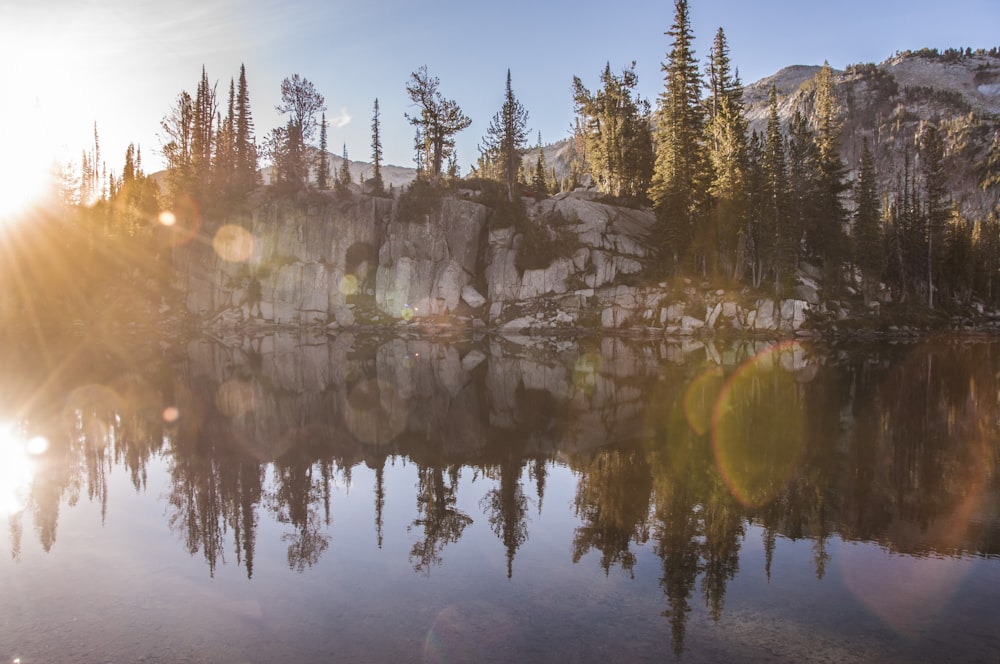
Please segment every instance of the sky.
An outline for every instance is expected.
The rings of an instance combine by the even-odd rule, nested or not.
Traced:
[[[404,90],[410,74],[424,64],[439,79],[442,95],[456,101],[473,122],[458,138],[458,162],[464,175],[479,156],[477,148],[493,115],[502,106],[506,72],[510,68],[514,93],[529,113],[530,142],[552,143],[567,137],[573,121],[572,76],[593,90],[606,62],[617,72],[635,60],[640,94],[654,103],[663,86],[661,66],[668,51],[675,4],[665,0],[575,1],[515,0],[494,4],[477,0],[380,0],[38,0],[1,3],[0,25],[0,162],[25,161],[29,152],[37,159],[79,160],[80,152],[90,146],[95,121],[108,168],[120,173],[128,143],[139,145],[147,174],[162,167],[160,122],[182,90],[194,93],[203,65],[224,106],[230,80],[245,64],[257,140],[284,122],[274,108],[280,101],[280,80],[296,73],[309,80],[326,99],[330,151],[339,155],[345,145],[351,160],[370,160],[372,106],[379,98],[384,162],[412,167],[414,129],[403,116],[414,111]],[[1000,46],[1000,0],[952,0],[945,4],[908,0],[845,0],[823,4],[799,0],[688,0],[696,57],[703,63],[718,27],[725,29],[733,62],[748,84],[790,65],[829,63],[838,70],[851,63],[883,61],[899,49]]]

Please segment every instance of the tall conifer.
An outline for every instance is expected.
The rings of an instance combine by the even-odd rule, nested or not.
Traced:
[[[384,185],[381,174],[382,151],[380,117],[380,112],[378,99],[376,97],[374,104],[371,129],[372,129],[371,150],[372,148],[372,176],[371,181],[372,192],[377,195],[383,193],[384,189]]]
[[[684,260],[690,267],[704,267],[704,247],[693,248],[696,237],[702,230],[699,226],[703,220],[708,199],[708,163],[703,141],[704,110],[700,98],[702,84],[692,46],[693,36],[691,31],[686,0],[675,0],[675,16],[673,25],[666,34],[672,38],[672,47],[662,68],[665,74],[665,88],[658,99],[656,115],[656,157],[650,192],[658,220],[659,229],[657,241],[660,254],[669,269],[677,269]]]
[[[247,82],[246,77],[245,65],[241,64],[237,90],[236,106],[235,167],[237,184],[236,188],[238,192],[244,194],[248,193],[256,186],[258,177],[257,168],[258,158]]]
[[[327,151],[327,124],[324,111],[321,116],[320,129],[319,157],[318,159],[316,180],[317,188],[321,190],[326,190],[329,186],[329,157]]]
[[[728,46],[723,29],[719,28],[710,54],[708,72],[710,85],[709,112],[706,128],[707,149],[712,175],[709,191],[713,198],[712,233],[716,238],[717,252],[727,272],[732,272],[736,258],[738,232],[742,227],[747,208],[747,176],[748,124],[742,102],[743,90],[738,75],[733,73],[730,62]]]
[[[811,249],[823,262],[829,287],[836,287],[839,283],[841,263],[846,256],[843,227],[848,216],[841,195],[849,189],[846,179],[846,168],[840,157],[840,129],[832,68],[825,62],[815,78],[815,99],[813,119],[817,165],[815,220],[811,235]]]
[[[866,137],[863,144],[854,191],[855,206],[853,235],[854,243],[854,260],[861,273],[863,294],[867,303],[871,299],[873,287],[881,275],[884,264],[884,253],[880,227],[881,213],[876,180],[875,162]]]
[[[496,171],[498,179],[505,184],[509,199],[513,201],[523,152],[527,145],[527,128],[528,112],[514,95],[511,84],[511,74],[509,68],[507,74],[504,101],[500,111],[492,118],[481,148],[484,163],[489,163]]]

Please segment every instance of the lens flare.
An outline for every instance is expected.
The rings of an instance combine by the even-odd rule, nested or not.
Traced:
[[[161,213],[159,217],[165,239],[170,245],[175,247],[185,245],[196,237],[201,229],[202,219],[201,211],[197,202],[189,196],[182,196],[178,200],[174,210]]]
[[[347,274],[340,279],[339,288],[340,293],[346,296],[355,295],[358,291],[358,278],[352,274]]]
[[[795,341],[774,346],[744,363],[730,378],[723,387],[712,413],[713,450],[718,468],[734,497],[746,506],[755,507],[767,504],[780,493],[797,469],[804,446],[804,408],[799,387],[793,375],[781,368],[781,354],[792,352],[800,345]]]
[[[603,364],[602,356],[596,353],[586,353],[578,358],[574,364],[573,375],[573,383],[576,388],[586,394],[590,395],[596,390],[598,378]]]
[[[939,618],[940,614],[948,609],[949,603],[973,564],[972,560],[902,555],[886,556],[884,552],[870,545],[851,544],[843,546],[837,557],[845,585],[873,613],[885,624],[900,634],[915,637],[924,634],[927,626]]]
[[[406,321],[410,321],[414,318],[416,309],[407,304],[403,308],[401,314],[401,318]]]
[[[699,435],[705,435],[710,430],[713,409],[724,384],[725,377],[722,367],[715,366],[699,374],[689,385],[684,396],[684,412],[689,425]]]
[[[221,227],[216,233],[213,239],[213,247],[217,255],[227,262],[238,263],[249,261],[253,254],[254,246],[254,239],[251,233],[240,226],[228,224]]]
[[[49,443],[47,439],[41,436],[36,436],[27,441],[26,450],[31,456],[38,456],[43,454],[48,451]]]
[[[365,443],[377,445],[389,443],[403,432],[408,421],[410,408],[408,402],[388,383],[371,379],[359,381],[351,390],[348,396],[345,413],[345,423],[352,434],[359,440]]]
[[[229,417],[240,417],[255,410],[263,398],[258,392],[258,386],[250,382],[241,380],[231,379],[220,385],[216,393],[216,405],[220,412]]]

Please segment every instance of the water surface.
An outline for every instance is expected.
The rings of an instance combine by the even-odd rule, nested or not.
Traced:
[[[947,337],[921,343],[833,348],[799,343],[682,344],[589,340],[363,338],[283,334],[225,343],[206,338],[155,345],[75,343],[41,352],[12,344],[2,352],[0,509],[8,526],[0,570],[0,661],[42,662],[615,661],[1000,661],[1000,401],[1000,344]]]

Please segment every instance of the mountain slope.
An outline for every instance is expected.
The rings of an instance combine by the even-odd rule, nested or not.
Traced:
[[[908,153],[911,164],[916,164],[915,149],[917,138],[928,123],[936,123],[944,139],[950,193],[968,218],[982,218],[996,208],[1000,191],[979,189],[979,166],[1000,126],[1000,57],[985,54],[943,55],[927,50],[914,53],[899,54],[877,65],[870,63],[849,66],[845,71],[835,71],[835,86],[842,124],[841,155],[853,178],[865,138],[875,151],[878,176],[882,191],[893,193],[903,174]],[[791,66],[746,87],[745,100],[751,131],[765,132],[768,114],[768,98],[772,83],[778,92],[779,114],[786,128],[796,109],[801,109],[808,117],[813,105],[815,88],[813,78],[820,67]]]

